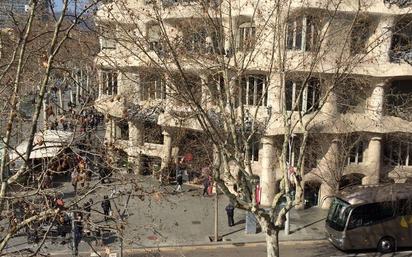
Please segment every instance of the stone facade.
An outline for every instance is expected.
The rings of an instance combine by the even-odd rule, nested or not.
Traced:
[[[353,85],[349,80],[342,86],[343,90],[332,90],[325,103],[320,107],[321,111],[313,122],[316,132],[311,140],[316,143],[316,148],[311,156],[305,157],[304,168],[305,197],[309,205],[317,205],[327,207],[336,191],[346,186],[355,184],[402,183],[408,181],[412,173],[412,126],[411,119],[401,111],[402,103],[407,103],[407,108],[411,108],[412,66],[398,57],[400,47],[404,53],[412,50],[411,46],[398,45],[397,34],[391,28],[400,24],[400,18],[408,11],[394,6],[388,7],[385,1],[371,1],[363,11],[367,17],[367,31],[361,35],[350,35],[355,45],[357,38],[366,34],[362,51],[369,52],[367,60],[360,60],[351,71],[351,76],[362,78],[362,83]],[[113,78],[101,80],[99,99],[96,103],[97,108],[107,116],[107,124],[106,139],[127,153],[131,162],[136,165],[135,170],[140,170],[142,155],[159,158],[161,167],[165,166],[179,155],[179,143],[175,134],[177,129],[183,128],[193,131],[201,131],[199,124],[192,120],[178,121],[172,117],[169,112],[176,111],[185,112],[185,106],[177,106],[165,96],[169,89],[163,86],[161,79],[153,81],[155,89],[149,99],[144,90],[145,79],[150,70],[146,65],[147,61],[144,56],[134,57],[127,55],[121,45],[116,45],[116,37],[105,36],[100,57],[95,61],[102,68],[102,74],[110,70],[123,70],[116,74],[116,83]],[[282,146],[283,122],[280,118],[271,120],[256,149],[257,153],[252,165],[254,173],[260,176],[262,192],[261,203],[269,206],[277,189],[278,180],[281,176],[278,154]],[[307,26],[303,31],[306,43],[295,38],[298,33],[291,33],[289,37],[294,39],[287,42],[290,53],[289,65],[293,67],[304,62],[304,53],[310,50],[308,31],[314,30],[307,24],[312,24],[307,14],[315,10],[321,13],[325,7],[314,1],[308,1],[303,7],[300,0],[292,3],[292,12],[297,18],[294,24],[303,24]],[[281,117],[282,109],[288,106],[288,93],[283,92],[279,76],[275,71],[270,79],[266,101],[257,116],[264,118],[269,113],[275,117]],[[339,15],[335,20],[324,24],[319,30],[325,29],[326,24],[332,27],[327,45],[331,47],[341,44],[349,31],[340,36],[332,32],[350,25],[349,21],[355,14],[357,1],[346,1],[338,11]],[[153,106],[161,107],[161,111],[153,119],[162,131],[163,143],[155,143],[145,142],[144,135],[151,129],[143,127],[138,115],[130,115],[137,107],[150,110]],[[178,20],[189,19],[194,13],[195,4],[187,6],[174,3],[175,7],[169,9],[166,27],[171,34],[180,34],[174,23]],[[338,57],[334,51],[329,49],[321,70],[315,71],[323,76],[322,83],[331,83],[328,75],[333,74],[334,64]],[[238,24],[240,33],[245,33],[251,25],[240,21],[246,17],[252,17],[254,8],[238,8],[234,24]],[[269,69],[269,58],[261,53],[251,65],[250,70],[259,71],[259,76]],[[308,89],[303,94],[301,105],[302,110],[308,111],[316,107],[308,100],[318,97],[317,93]],[[111,24],[107,9],[111,9],[114,14],[122,12],[114,7],[100,9],[98,14],[101,24]],[[128,120],[128,137],[121,139],[116,131],[122,130],[121,120]],[[300,84],[292,74],[285,86],[295,92]],[[147,4],[142,1],[132,1],[131,8],[137,10]],[[199,68],[198,75],[204,86],[208,78]],[[293,72],[297,74],[305,74],[309,67],[303,66]],[[393,98],[393,92],[400,92],[406,99]],[[206,90],[202,86],[202,99],[209,99]],[[295,142],[301,137],[302,129],[297,128]],[[142,18],[142,29],[152,21]],[[264,41],[260,47],[271,47],[271,42]],[[150,51],[156,52],[156,44],[150,43]],[[359,49],[348,49],[348,56]],[[410,27],[402,27],[401,30],[409,31]],[[256,104],[249,102],[252,111]],[[104,61],[107,56],[111,57],[111,61]],[[227,54],[234,49],[225,49]],[[113,59],[117,63],[113,69]],[[349,100],[351,108],[346,108]],[[291,162],[296,161],[290,156]]]
[[[8,27],[12,25],[14,25],[12,20],[17,20],[24,16],[28,11],[29,0],[2,0],[0,3],[0,27]],[[48,0],[43,0],[38,3],[39,9],[43,16],[47,14],[48,12],[48,6],[49,8]]]
[[[11,20],[13,16],[18,17],[25,14],[26,13],[27,5],[29,1],[27,0],[5,0],[0,3],[0,23],[2,27],[10,25],[10,20]]]

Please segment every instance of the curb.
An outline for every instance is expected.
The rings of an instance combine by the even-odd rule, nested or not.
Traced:
[[[166,251],[170,251],[178,249],[186,249],[195,248],[199,249],[222,248],[240,247],[247,246],[253,246],[266,245],[266,241],[256,241],[254,242],[222,242],[198,244],[186,245],[172,245],[158,246],[131,248],[125,250],[126,252],[131,251],[137,252],[142,251],[146,251],[152,249],[156,249]],[[307,239],[303,240],[291,240],[279,241],[279,245],[285,245],[306,244],[312,244],[329,242],[325,239]]]
[[[172,245],[152,246],[132,248],[125,248],[123,252],[126,253],[136,253],[149,252],[154,250],[165,251],[173,251],[187,249],[187,250],[194,249],[202,249],[225,248],[229,248],[253,246],[262,246],[266,244],[266,241],[256,241],[254,242],[213,242],[200,244],[180,245]],[[328,242],[326,238],[324,239],[319,239],[289,240],[279,241],[279,246],[285,245],[308,244],[318,244]],[[49,253],[49,256],[57,256],[70,254],[70,251],[64,251],[60,252]],[[91,253],[91,251],[80,251],[78,255],[86,255]],[[117,248],[112,250],[112,253],[116,253],[120,250]],[[106,251],[103,249],[97,250],[97,252],[101,253]]]

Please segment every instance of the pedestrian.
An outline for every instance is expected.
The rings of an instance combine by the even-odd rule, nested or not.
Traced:
[[[176,178],[177,186],[176,191],[178,192],[182,191],[183,177],[183,172],[180,166],[178,165],[177,164],[176,174]]]
[[[202,196],[209,196],[208,189],[210,185],[210,181],[208,176],[206,176],[203,182],[203,192]]]
[[[111,206],[110,199],[109,201],[107,194],[105,197],[104,195],[104,200],[102,201],[101,206],[103,210],[104,216],[105,221],[107,222],[108,217],[112,215],[110,215],[111,210]]]
[[[61,244],[65,244],[66,243],[65,241],[66,235],[69,230],[70,226],[71,228],[70,219],[66,213],[60,213],[57,220],[57,236],[63,237],[62,238]]]
[[[106,167],[101,167],[99,170],[99,177],[102,184],[105,184],[106,182]]]
[[[225,208],[227,214],[228,220],[228,226],[230,227],[234,226],[234,207],[232,203],[229,203]]]
[[[74,168],[71,174],[71,181],[74,191],[75,194],[77,194],[77,187],[78,179],[79,175],[77,170],[78,169]]]
[[[55,201],[55,205],[60,211],[64,210],[64,204],[65,204],[63,199],[59,196],[57,196]]]
[[[74,237],[74,242],[75,256],[79,255],[78,254],[78,246],[82,238],[83,233],[83,229],[82,218],[80,215],[77,215],[75,220],[74,223],[73,227]]]
[[[95,245],[98,246],[103,246],[103,232],[102,228],[98,225],[94,223],[92,223],[92,227],[91,229],[93,236],[94,234],[95,241]]]
[[[42,184],[42,188],[45,189],[50,188],[52,184],[52,177],[50,173],[48,172],[46,172],[43,179]]]
[[[91,211],[91,206],[93,205],[93,201],[90,197],[89,202],[88,200],[85,204],[84,202],[83,208],[85,213],[85,220],[89,220],[90,219]]]
[[[208,192],[209,195],[212,195],[213,189],[213,183],[212,176],[209,175],[208,177],[209,181]]]

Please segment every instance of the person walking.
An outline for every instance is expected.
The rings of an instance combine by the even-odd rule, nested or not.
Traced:
[[[74,233],[74,244],[75,256],[79,255],[78,254],[78,246],[82,238],[83,232],[83,228],[82,219],[81,215],[77,215],[76,219],[74,221],[73,231]]]
[[[229,203],[225,208],[227,214],[228,220],[228,226],[230,227],[234,226],[234,207],[232,203]]]
[[[208,189],[210,185],[210,180],[208,176],[206,176],[203,182],[203,192],[202,196],[209,196]]]
[[[75,194],[77,194],[77,188],[78,178],[79,174],[76,168],[74,168],[71,174],[71,181],[74,191]]]
[[[177,166],[176,175],[176,181],[178,186],[177,186],[176,190],[177,192],[181,192],[182,191],[183,177],[183,170],[179,167],[181,166]]]
[[[85,203],[84,203],[83,207],[85,214],[85,220],[88,221],[89,221],[91,214],[91,207],[93,204],[93,200],[91,198]]]
[[[105,221],[107,222],[108,217],[110,216],[111,206],[110,199],[109,201],[107,194],[105,197],[104,195],[104,200],[102,201],[101,206],[103,210],[104,216]]]

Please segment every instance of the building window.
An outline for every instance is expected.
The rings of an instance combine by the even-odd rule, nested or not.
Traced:
[[[114,130],[115,135],[115,139],[126,140],[130,139],[129,138],[129,125],[127,121],[122,121],[120,122],[115,122],[115,128],[114,126],[115,132]]]
[[[412,143],[407,141],[409,140],[394,139],[389,141],[388,144],[385,144],[384,155],[385,153],[385,161],[388,165],[395,166],[412,166]]]
[[[350,42],[350,54],[352,55],[361,54],[365,54],[367,51],[368,41],[370,34],[370,25],[368,21],[364,20],[360,20],[355,22],[354,26],[352,28]]]
[[[111,95],[116,95],[118,92],[118,74],[117,72],[109,71],[103,71],[101,72],[102,84],[102,94]]]
[[[250,158],[250,161],[255,162],[259,161],[259,157],[260,141],[255,138],[252,138],[252,140],[249,145],[248,153]]]
[[[392,82],[392,84],[389,88],[385,89],[385,114],[388,115],[398,117],[408,121],[412,121],[412,88],[411,86],[412,80],[397,80]]]
[[[205,51],[207,46],[206,43],[207,34],[206,29],[202,28],[197,31],[188,34],[185,38],[185,47],[187,51],[196,52],[200,52]]]
[[[354,143],[349,151],[349,154],[347,159],[347,163],[350,164],[358,164],[363,162],[363,154],[364,148],[363,143],[362,141],[358,141]]]
[[[220,32],[214,28],[202,27],[196,27],[194,31],[188,31],[187,32],[187,28],[182,27],[181,29],[186,32],[183,39],[184,48],[189,52],[211,53],[222,54],[224,53],[224,44],[223,38]]]
[[[244,51],[251,50],[256,40],[256,27],[251,23],[244,23],[239,26],[238,34],[239,32],[238,39],[238,48],[240,51]]]
[[[267,83],[266,76],[262,75],[247,75],[242,78],[241,83],[241,101],[244,105],[263,106],[267,105],[267,92],[266,86]]]
[[[149,100],[153,100],[157,99],[161,100],[166,98],[166,82],[159,77],[155,77],[157,78],[151,78],[147,80],[143,80],[142,84],[141,93],[141,99],[142,101]]]
[[[111,28],[108,26],[104,26],[100,27],[100,44],[101,50],[108,49],[116,49],[116,30],[115,28]]]
[[[292,111],[312,112],[317,109],[319,105],[320,93],[320,84],[318,79],[313,78],[309,79],[306,85],[302,85],[302,82],[289,80],[285,82],[285,89],[286,111]],[[293,109],[294,105],[296,107]]]
[[[398,62],[404,60],[408,62],[412,62],[412,25],[410,20],[403,20],[398,22],[393,30],[393,33],[390,54],[390,60],[393,62]]]
[[[161,27],[158,25],[153,25],[148,28],[147,38],[149,46],[149,50],[154,51],[159,54],[162,52],[163,48],[163,47],[161,43]]]
[[[319,26],[318,22],[316,18],[311,16],[300,16],[293,20],[288,23],[287,38],[287,49],[292,50],[311,51],[315,50],[315,47],[318,34]]]
[[[210,94],[210,98],[211,96],[210,102],[214,105],[218,105],[220,102],[220,98],[225,105],[227,103],[226,98],[225,83],[223,75],[219,73],[208,78],[208,86],[207,84]]]
[[[144,137],[143,139],[145,143],[159,144],[163,144],[164,138],[162,127],[154,122],[145,121],[144,123],[143,121],[144,131],[145,129]]]

